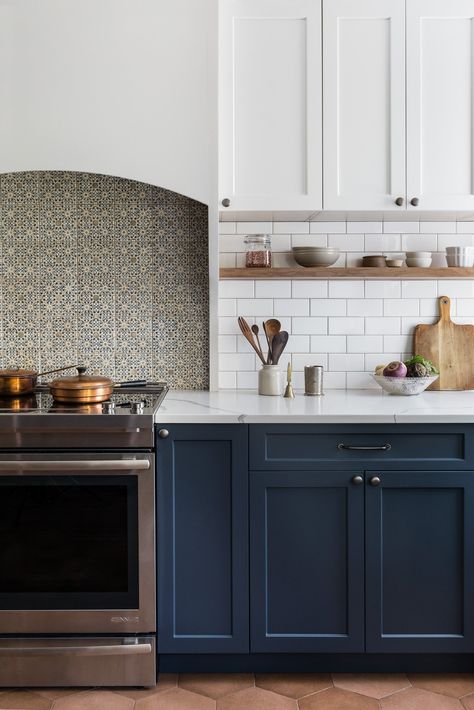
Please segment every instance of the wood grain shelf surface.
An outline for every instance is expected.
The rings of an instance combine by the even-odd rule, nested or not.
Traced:
[[[410,267],[395,268],[383,267],[379,268],[371,267],[347,267],[343,268],[335,267],[297,267],[253,268],[220,268],[220,279],[320,279],[331,280],[348,278],[353,279],[375,279],[392,280],[427,279],[474,279],[474,268],[459,267],[431,268],[420,268]]]

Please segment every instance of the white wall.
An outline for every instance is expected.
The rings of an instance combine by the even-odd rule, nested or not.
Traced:
[[[216,195],[216,88],[217,0],[0,0],[0,172],[31,170],[66,170],[94,172],[126,177],[161,186],[207,203]]]
[[[439,280],[431,279],[410,281],[390,280],[331,280],[328,268],[328,280],[226,280],[219,283],[219,384],[221,388],[255,389],[260,362],[236,325],[238,314],[257,324],[270,317],[277,317],[291,336],[281,362],[284,368],[291,359],[294,372],[294,386],[302,388],[304,365],[321,364],[325,368],[325,389],[353,389],[377,387],[370,375],[376,365],[407,357],[412,353],[413,332],[416,324],[437,322],[438,296],[450,296],[453,321],[474,324],[474,280]],[[223,267],[243,266],[244,262],[244,234],[257,232],[272,233],[274,266],[294,265],[290,247],[306,244],[322,246],[333,245],[342,249],[338,266],[357,266],[363,254],[384,254],[403,257],[406,250],[427,250],[435,253],[437,264],[446,266],[444,251],[448,245],[474,245],[474,222],[386,222],[220,223],[220,262]]]

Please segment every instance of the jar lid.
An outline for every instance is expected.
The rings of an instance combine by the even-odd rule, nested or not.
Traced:
[[[252,235],[247,235],[245,238],[245,242],[248,243],[260,244],[264,244],[270,241],[271,241],[271,235],[267,234],[250,234]]]

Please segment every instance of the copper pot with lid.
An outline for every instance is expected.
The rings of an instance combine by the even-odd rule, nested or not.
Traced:
[[[125,386],[134,387],[142,387],[146,385],[146,380],[116,383],[109,378],[99,375],[90,375],[86,374],[86,367],[81,366],[77,368],[78,375],[56,379],[49,383],[51,393],[55,401],[65,403],[74,404],[83,404],[100,403],[109,399],[112,394],[115,387]]]
[[[41,376],[67,370],[76,367],[75,365],[68,366],[40,373],[36,371],[18,368],[4,369],[0,369],[0,397],[13,397],[25,395],[33,393],[37,384],[37,379]]]

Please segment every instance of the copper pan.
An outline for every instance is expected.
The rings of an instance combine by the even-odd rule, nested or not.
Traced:
[[[39,373],[35,371],[17,368],[0,370],[0,397],[14,397],[21,396],[33,393],[37,384],[37,379],[43,375],[67,370],[76,367],[76,365],[72,365],[45,372]]]
[[[109,378],[99,375],[86,375],[86,367],[77,367],[78,375],[56,379],[49,383],[50,390],[54,400],[63,403],[83,405],[85,404],[100,403],[108,400],[114,391],[114,387],[127,386],[131,387],[133,386],[142,387],[146,385],[146,381],[142,380],[127,382],[116,383]]]

